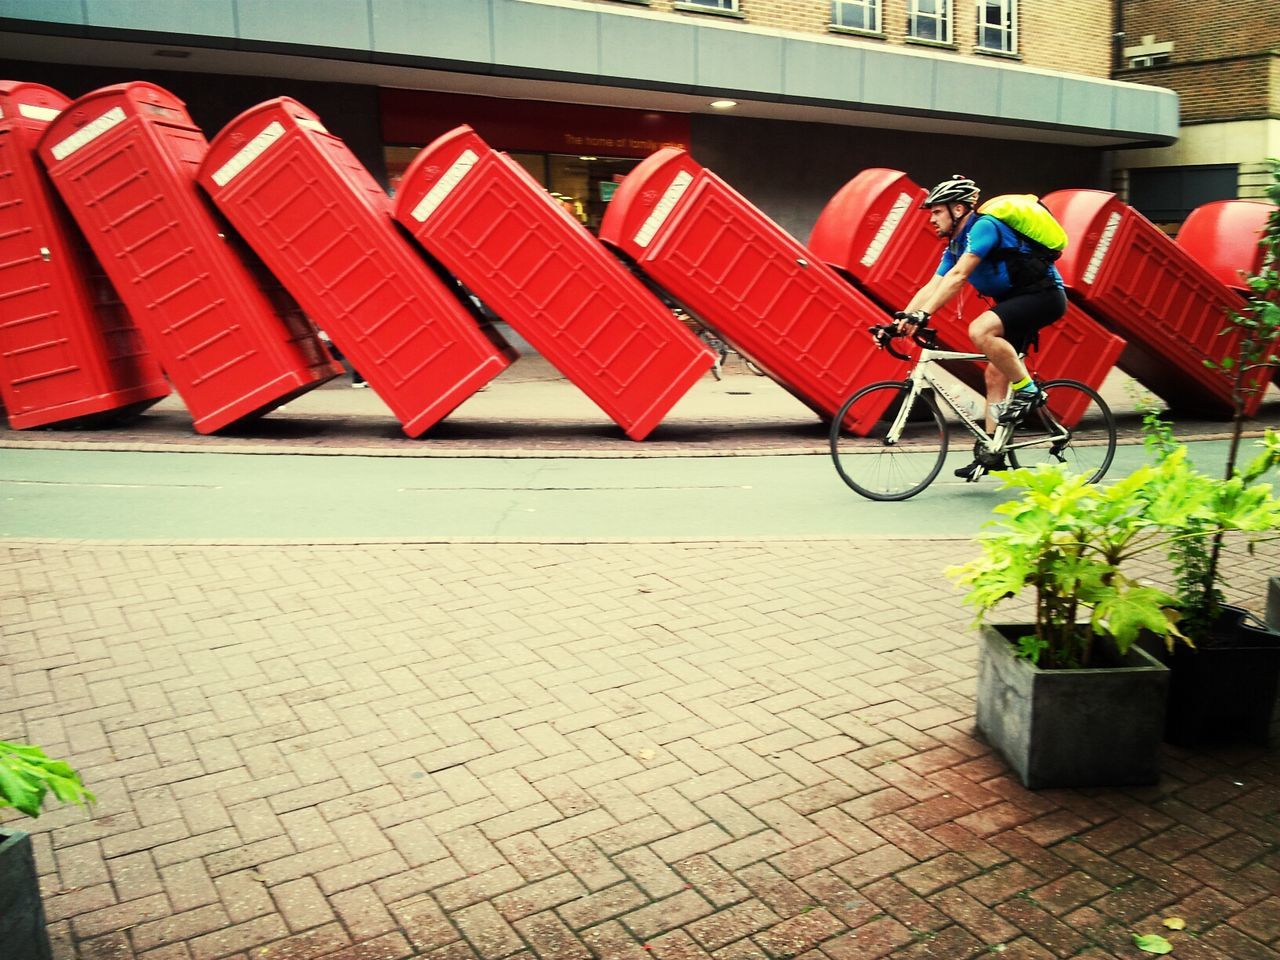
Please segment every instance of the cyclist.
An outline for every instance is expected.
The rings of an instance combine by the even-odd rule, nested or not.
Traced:
[[[920,208],[929,210],[930,223],[939,237],[949,241],[936,273],[895,316],[898,328],[923,324],[955,296],[966,282],[995,304],[971,322],[967,331],[975,348],[989,358],[985,374],[987,407],[986,426],[991,433],[996,423],[1015,423],[1044,399],[1019,356],[1035,338],[1037,331],[1065,315],[1067,304],[1062,278],[1050,260],[1038,253],[1035,245],[995,217],[975,213],[981,190],[972,179],[955,174],[929,191]],[[976,480],[986,473],[1007,467],[1003,462],[986,462],[980,457],[954,473],[967,480]],[[1014,388],[1005,409],[996,418],[993,408],[1005,397],[1010,385]]]

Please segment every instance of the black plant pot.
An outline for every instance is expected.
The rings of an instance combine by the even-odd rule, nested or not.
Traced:
[[[1175,744],[1229,743],[1267,745],[1280,681],[1280,634],[1262,624],[1241,608],[1227,606],[1211,634],[1193,649],[1179,643],[1169,660],[1170,680],[1166,717],[1165,739]]]
[[[51,951],[30,839],[25,833],[0,829],[0,954],[7,960],[51,960]]]

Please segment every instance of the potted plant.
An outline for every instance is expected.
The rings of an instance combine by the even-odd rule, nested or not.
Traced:
[[[1266,744],[1280,682],[1280,634],[1242,607],[1228,604],[1223,592],[1225,582],[1220,557],[1226,530],[1214,524],[1210,517],[1189,517],[1184,535],[1169,542],[1168,554],[1174,579],[1175,603],[1181,615],[1179,625],[1189,642],[1172,650],[1153,650],[1171,669],[1165,739],[1184,746],[1210,741]],[[1233,496],[1253,487],[1280,464],[1280,436],[1268,429],[1260,442],[1263,450],[1242,468],[1232,465],[1230,477],[1219,484],[1220,495]],[[1163,458],[1175,451],[1184,456],[1185,448],[1174,440],[1170,429],[1149,406],[1144,411],[1145,444]],[[1257,534],[1273,530],[1276,519],[1264,512],[1258,515]]]
[[[1221,558],[1226,530],[1203,518],[1193,518],[1186,536],[1170,543],[1181,629],[1191,642],[1165,656],[1171,670],[1167,732],[1170,743],[1189,744],[1211,740],[1266,744],[1280,680],[1280,635],[1242,608],[1225,603]],[[1262,452],[1243,466],[1239,464],[1248,397],[1265,388],[1267,379],[1258,374],[1277,365],[1276,347],[1280,325],[1280,206],[1271,214],[1259,243],[1263,251],[1261,268],[1256,276],[1245,278],[1250,290],[1245,310],[1231,314],[1221,334],[1236,337],[1233,354],[1212,366],[1232,376],[1233,426],[1224,472],[1223,495],[1252,486],[1280,465],[1280,446],[1271,430],[1264,435]],[[1180,449],[1169,427],[1149,405],[1143,412],[1146,444],[1162,457]],[[1280,205],[1280,164],[1273,163],[1273,181],[1267,192],[1272,202]]]
[[[0,825],[0,918],[3,922],[5,960],[50,960],[51,954],[30,839],[26,833]],[[94,796],[83,787],[79,775],[64,762],[50,759],[39,747],[0,741],[0,810],[10,807],[32,818],[38,817],[47,794],[51,792],[62,802],[86,805],[94,801]]]
[[[1191,468],[1182,449],[1108,486],[1088,485],[1085,477],[1050,466],[1002,473],[1004,488],[1023,490],[1021,497],[996,507],[997,517],[980,536],[981,556],[947,572],[968,591],[964,601],[976,608],[982,629],[977,696],[977,726],[1029,788],[1155,783],[1159,775],[1158,751],[1163,731],[1168,669],[1135,642],[1143,632],[1157,638],[1170,651],[1183,640],[1175,596],[1129,575],[1133,559],[1184,537],[1192,518],[1202,518],[1223,529],[1248,530],[1275,523],[1280,508],[1263,484],[1223,493],[1222,483]],[[1029,592],[1033,606],[1031,622],[1000,625],[983,624],[996,605]]]

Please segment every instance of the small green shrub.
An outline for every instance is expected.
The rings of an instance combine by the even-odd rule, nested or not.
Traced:
[[[62,802],[86,806],[97,798],[84,788],[79,775],[66,762],[49,758],[40,747],[0,741],[0,808],[11,807],[33,818],[38,817],[47,794],[51,792]]]

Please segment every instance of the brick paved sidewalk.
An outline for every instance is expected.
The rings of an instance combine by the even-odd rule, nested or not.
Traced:
[[[33,824],[57,960],[266,960],[446,958],[805,958],[1136,957],[1131,932],[1158,932],[1161,917],[1183,916],[1188,930],[1168,934],[1177,958],[1259,960],[1280,956],[1280,768],[1275,751],[1166,751],[1162,783],[1148,789],[1025,792],[973,734],[975,646],[968,615],[938,571],[972,554],[965,542],[825,542],[807,543],[243,547],[226,546],[0,543],[0,731],[69,756],[101,799],[93,814],[58,808]],[[1258,597],[1277,553],[1234,562],[1234,596]]]

